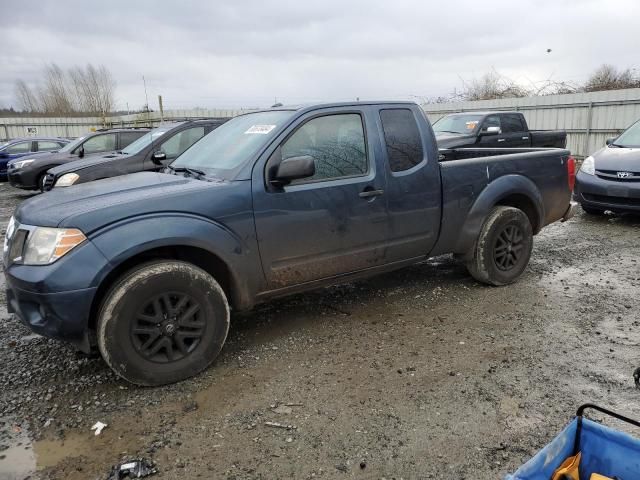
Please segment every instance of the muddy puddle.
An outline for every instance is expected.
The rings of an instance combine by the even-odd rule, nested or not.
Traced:
[[[36,458],[28,431],[26,427],[11,421],[5,421],[2,426],[0,432],[0,478],[4,480],[21,480],[36,470]]]

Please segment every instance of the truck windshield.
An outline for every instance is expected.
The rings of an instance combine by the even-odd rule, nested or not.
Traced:
[[[152,130],[135,141],[122,150],[122,153],[129,155],[133,155],[136,154],[146,147],[153,141],[154,141],[169,130],[175,127],[175,125],[170,125],[172,126],[159,127]]]
[[[475,115],[471,114],[467,115],[460,115],[456,114],[446,116],[440,119],[433,124],[433,128],[436,133],[470,134],[474,133],[484,115]]]
[[[61,152],[70,152],[76,148],[78,146],[88,137],[86,136],[82,136],[67,144],[62,148],[58,151]]]
[[[292,115],[292,111],[269,111],[242,115],[232,119],[217,128],[197,142],[174,161],[171,166],[175,168],[182,167],[201,170],[208,174],[228,179],[228,173],[239,167],[262,147],[270,141],[279,129]]]
[[[630,148],[640,148],[640,121],[638,121],[622,133],[613,143],[614,146]]]

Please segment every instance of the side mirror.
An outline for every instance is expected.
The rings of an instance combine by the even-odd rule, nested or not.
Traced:
[[[163,160],[167,159],[166,153],[165,153],[161,151],[157,151],[152,154],[151,158],[154,164],[161,165]]]
[[[315,173],[315,162],[313,157],[308,155],[303,156],[291,157],[282,161],[278,166],[273,179],[271,181],[273,185],[283,186],[290,183],[292,181],[298,179],[312,177]]]
[[[609,137],[611,138],[607,138],[605,142],[607,146],[613,144],[617,137]]]
[[[85,154],[84,148],[85,147],[81,146],[78,151],[78,156],[79,158],[83,158]]]
[[[487,128],[487,129],[480,132],[480,136],[488,136],[501,134],[501,128],[497,126],[491,126]]]

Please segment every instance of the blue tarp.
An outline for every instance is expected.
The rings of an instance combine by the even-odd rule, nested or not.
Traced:
[[[628,435],[583,418],[580,442],[580,450],[582,454],[579,471],[581,480],[589,480],[592,473],[598,473],[612,478],[616,477],[622,480],[640,480],[640,440]],[[573,454],[574,443],[578,419],[576,418],[549,444],[513,474],[507,476],[504,480],[550,480],[554,472],[566,458]]]

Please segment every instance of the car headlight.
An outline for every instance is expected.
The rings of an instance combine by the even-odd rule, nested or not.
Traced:
[[[8,251],[9,240],[11,239],[15,230],[15,220],[13,216],[12,216],[9,221],[6,228],[3,249],[3,253],[7,253]]]
[[[60,177],[56,182],[54,186],[55,187],[66,187],[71,186],[79,179],[79,175],[75,173],[69,173]]]
[[[587,156],[584,160],[581,166],[580,171],[586,174],[591,175],[595,175],[595,162],[593,157],[591,156]]]
[[[85,241],[86,237],[80,230],[72,228],[61,228],[37,227],[29,233],[23,253],[22,263],[26,265],[46,265],[54,262]]]
[[[36,159],[24,159],[26,160],[21,160],[12,162],[12,164],[13,168],[18,169],[25,167],[25,166],[30,164]]]

